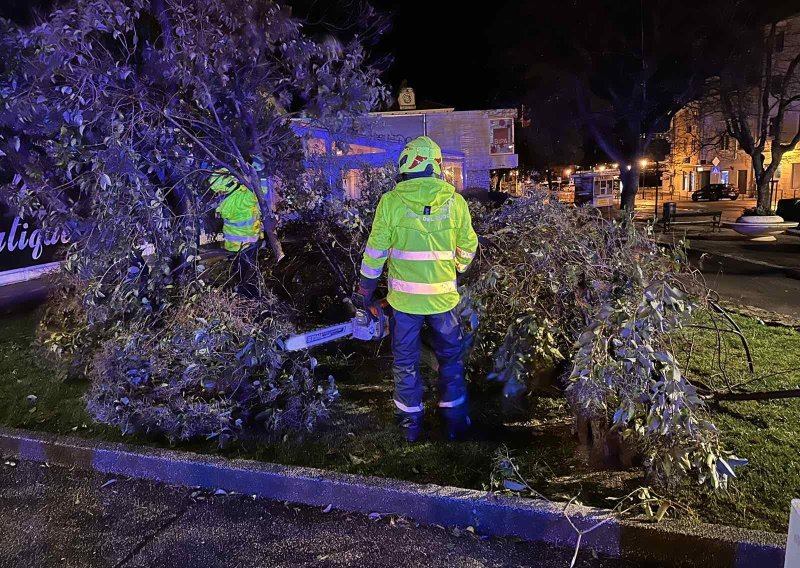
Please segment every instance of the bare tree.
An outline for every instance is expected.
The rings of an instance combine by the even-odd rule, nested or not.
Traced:
[[[581,130],[591,136],[597,145],[610,160],[619,164],[623,183],[622,208],[633,209],[638,189],[641,159],[648,157],[652,141],[668,129],[671,118],[683,107],[698,96],[707,78],[716,73],[718,63],[727,53],[726,43],[732,38],[718,34],[730,17],[731,8],[715,0],[699,3],[690,10],[676,9],[675,2],[627,0],[602,1],[576,0],[575,2],[546,5],[539,3],[522,6],[518,32],[510,35],[517,43],[508,49],[509,57],[522,70],[537,69],[536,59],[551,62],[554,72],[515,73],[514,82],[542,81],[560,100],[575,101],[570,107],[548,104],[553,96],[540,89],[538,104],[545,110],[554,112],[551,121],[579,121]],[[566,75],[571,81],[559,80]]]
[[[800,14],[789,20],[775,20],[745,35],[738,50],[734,52],[718,77],[710,83],[708,93],[711,100],[718,103],[727,133],[738,141],[741,149],[751,157],[757,193],[757,211],[766,214],[771,208],[772,191],[770,186],[784,155],[796,148],[800,139],[800,123],[797,119],[800,109],[800,25]]]

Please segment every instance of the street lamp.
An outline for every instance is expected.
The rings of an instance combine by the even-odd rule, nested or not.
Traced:
[[[572,170],[569,168],[568,168],[564,170],[564,175],[565,177],[569,177],[572,173]]]
[[[640,189],[643,184],[643,171],[645,167],[646,167],[648,163],[647,159],[642,159],[639,161],[640,171],[640,179],[639,181]],[[645,197],[644,192],[642,195],[643,199]]]

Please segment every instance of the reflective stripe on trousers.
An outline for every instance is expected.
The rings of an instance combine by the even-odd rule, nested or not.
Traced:
[[[395,406],[402,412],[409,413],[423,412],[423,405],[421,404],[418,406],[413,407],[407,406],[395,399],[394,402]]]

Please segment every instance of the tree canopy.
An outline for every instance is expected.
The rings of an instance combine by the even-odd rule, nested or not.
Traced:
[[[547,122],[561,122],[589,135],[610,161],[620,164],[623,185],[622,206],[632,207],[638,187],[640,159],[645,158],[656,134],[667,130],[672,116],[701,93],[704,82],[718,72],[735,38],[730,31],[732,22],[746,17],[741,6],[709,2],[686,6],[664,1],[646,2],[627,0],[544,5],[525,5],[511,30],[506,29],[507,44],[498,50],[509,62],[510,72],[503,87],[519,95],[529,107],[552,111]],[[581,137],[565,137],[565,156],[575,155],[574,145]],[[570,104],[549,104],[553,99]]]
[[[31,29],[0,21],[0,171],[11,173],[1,191],[25,215],[47,226],[68,225],[73,241],[69,263],[86,281],[93,281],[94,294],[106,294],[109,284],[123,282],[132,268],[128,258],[146,246],[158,261],[150,273],[162,275],[141,300],[157,307],[165,285],[172,284],[171,269],[197,252],[204,213],[214,207],[206,185],[209,172],[223,166],[259,196],[267,237],[277,260],[282,254],[273,211],[259,188],[259,176],[251,165],[252,156],[263,156],[268,178],[292,178],[303,162],[302,141],[291,128],[291,120],[299,116],[335,131],[345,131],[382,97],[382,88],[357,34],[342,42],[329,36],[320,40],[309,38],[287,8],[267,0],[76,0],[51,13],[45,21]]]

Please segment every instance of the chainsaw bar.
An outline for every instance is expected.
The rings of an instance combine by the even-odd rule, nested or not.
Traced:
[[[313,347],[353,335],[353,321],[348,322],[312,331],[304,334],[294,335],[285,340],[285,347],[286,351],[296,351]]]
[[[283,343],[285,351],[295,351],[307,349],[343,338],[351,337],[363,341],[378,341],[388,336],[390,331],[389,320],[390,308],[384,300],[372,306],[369,312],[359,309],[351,320],[343,323],[315,330],[301,334],[293,335],[286,339]]]

